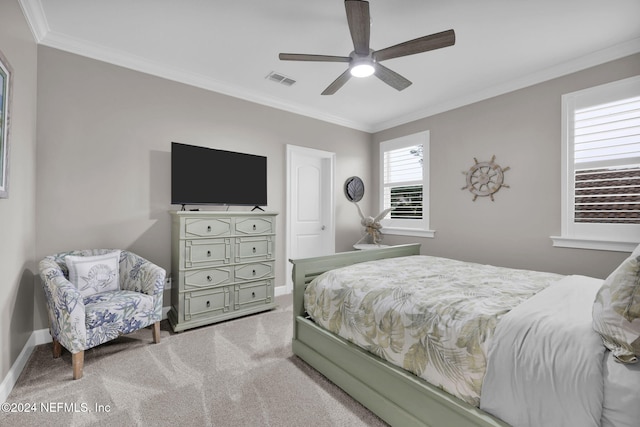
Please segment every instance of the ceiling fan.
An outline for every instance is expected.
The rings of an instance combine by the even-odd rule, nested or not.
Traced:
[[[450,46],[455,45],[455,33],[453,29],[415,39],[376,51],[370,49],[370,17],[368,1],[356,0],[345,0],[345,5],[348,24],[355,49],[347,56],[336,56],[307,54],[279,53],[279,60],[329,62],[344,62],[349,64],[349,68],[334,81],[323,91],[321,95],[332,95],[339,89],[352,77],[366,77],[373,74],[388,85],[400,91],[412,84],[408,79],[380,64],[381,61],[415,54]]]

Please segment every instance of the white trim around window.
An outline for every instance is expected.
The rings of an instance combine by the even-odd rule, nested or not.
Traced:
[[[434,238],[436,232],[429,229],[429,130],[387,141],[380,142],[379,161],[380,166],[379,173],[379,208],[381,212],[390,207],[395,208],[381,221],[383,234]],[[405,198],[405,202],[398,201]]]
[[[611,105],[629,101],[637,104],[640,96],[640,75],[607,84],[562,95],[562,136],[561,171],[562,175],[561,190],[561,236],[552,236],[553,246],[562,247],[630,252],[640,243],[640,222],[632,217],[637,214],[640,191],[635,191],[631,181],[635,180],[640,162],[640,111],[636,108],[620,113],[603,113],[594,118],[584,119],[585,112],[603,110]],[[620,184],[615,184],[620,191],[611,191],[614,185],[603,183],[604,179],[595,178],[597,174],[613,175],[612,179],[624,180],[615,176],[629,170],[633,176]],[[596,202],[591,203],[590,197],[597,197]],[[589,174],[592,178],[584,179],[585,174]],[[626,207],[614,207],[617,203]],[[624,214],[620,209],[627,209]],[[592,183],[585,184],[586,179]],[[576,206],[587,206],[580,209]]]

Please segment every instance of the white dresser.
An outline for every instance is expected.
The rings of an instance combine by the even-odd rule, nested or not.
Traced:
[[[169,322],[175,332],[274,308],[275,248],[275,224],[276,213],[189,211],[172,211],[172,271],[171,308],[168,314]]]

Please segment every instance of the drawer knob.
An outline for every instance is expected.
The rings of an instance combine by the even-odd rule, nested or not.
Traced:
[[[255,268],[252,272],[253,276],[257,275],[256,274],[256,272]]]
[[[207,301],[206,303],[206,307],[209,308],[210,306],[210,301]]]
[[[256,226],[254,223],[252,227],[253,229],[254,232],[256,230]]]
[[[211,251],[207,251],[207,257],[211,257]]]
[[[252,292],[252,298],[255,298],[255,292]]]
[[[256,254],[256,249],[254,246],[252,250],[254,254],[255,252]]]
[[[211,232],[211,226],[207,226],[207,232]]]
[[[212,277],[209,275],[208,277],[207,275],[207,279],[210,283],[212,281]]]

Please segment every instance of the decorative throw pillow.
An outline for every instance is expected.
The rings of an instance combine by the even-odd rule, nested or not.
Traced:
[[[640,355],[640,256],[635,254],[625,260],[604,282],[595,299],[593,307],[593,329],[601,335],[604,345],[611,351],[618,361],[625,363],[636,363]]]
[[[64,258],[69,271],[69,280],[79,291],[84,298],[101,292],[119,290],[119,268],[120,250],[101,255],[93,256],[75,256],[69,255]]]

